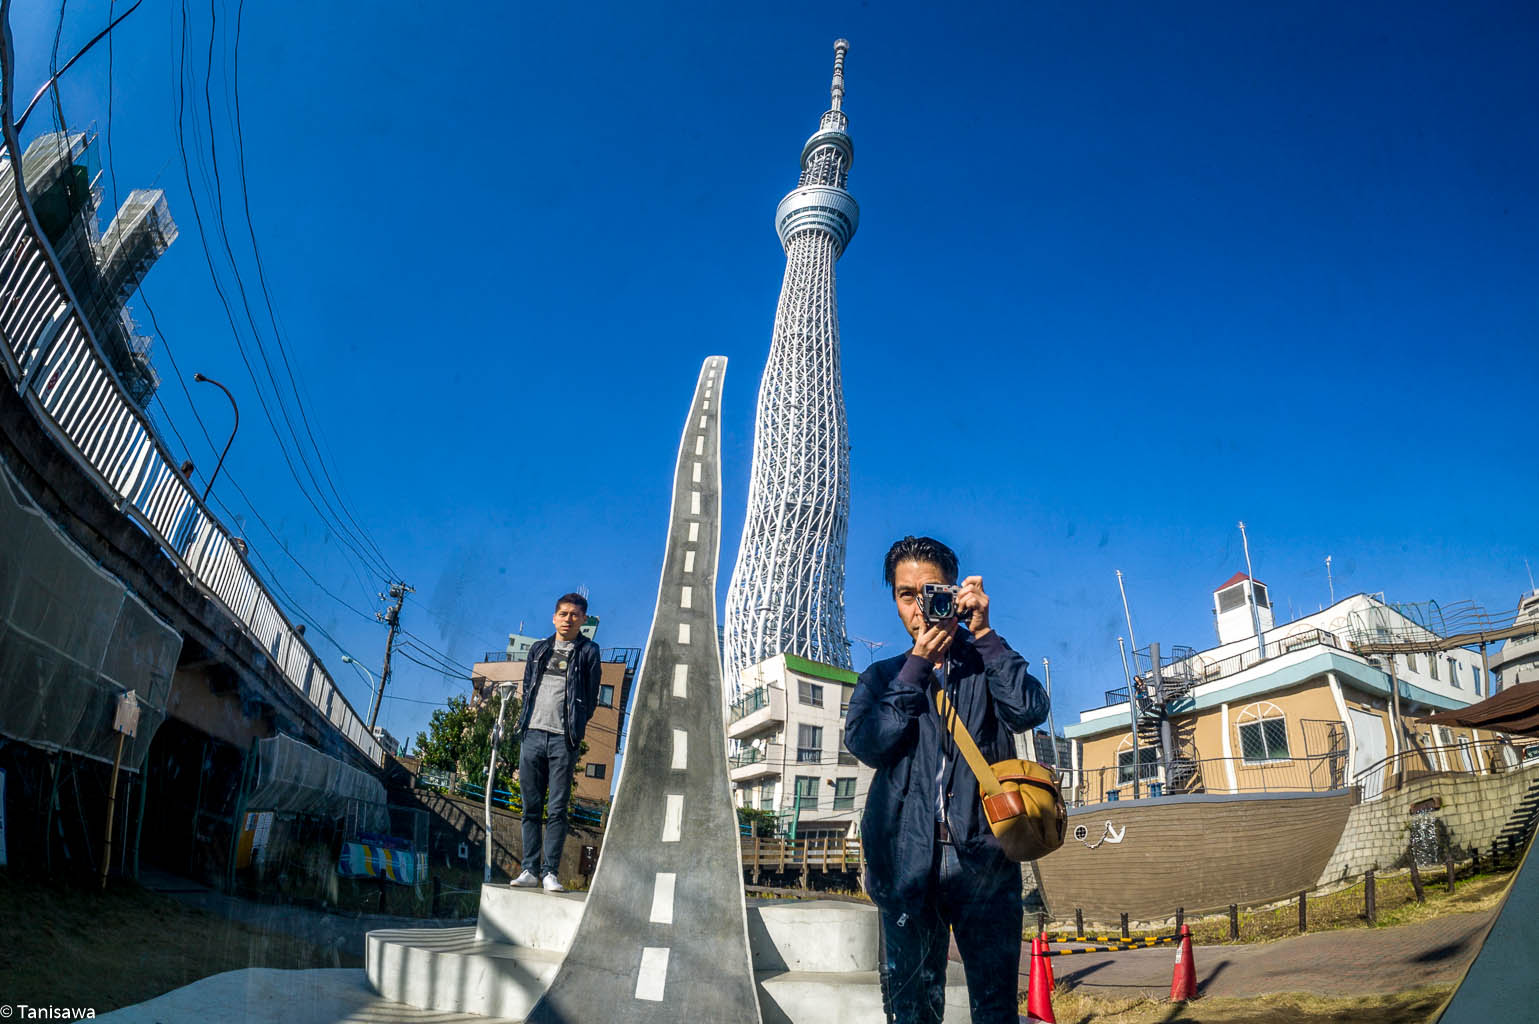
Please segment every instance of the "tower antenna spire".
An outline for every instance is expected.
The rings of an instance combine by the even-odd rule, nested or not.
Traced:
[[[849,47],[848,40],[841,38],[834,42],[835,58],[831,90],[831,109],[839,112],[842,108],[842,101],[844,94],[844,79],[843,75],[844,59]]]

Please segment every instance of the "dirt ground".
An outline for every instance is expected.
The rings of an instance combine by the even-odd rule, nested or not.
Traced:
[[[1111,999],[1064,992],[1053,997],[1053,1011],[1059,1024],[1265,1024],[1427,1024],[1442,1005],[1451,989],[1441,986],[1387,996],[1330,999],[1308,995],[1278,995],[1247,999],[1204,999],[1176,1005],[1147,998]]]
[[[4,979],[0,1002],[88,1006],[100,1013],[143,1001],[218,972],[253,966],[281,968],[362,967],[362,959],[334,947],[324,947],[279,931],[264,932],[187,906],[134,885],[115,881],[104,894],[87,884],[77,885],[0,873],[0,953],[0,979]]]

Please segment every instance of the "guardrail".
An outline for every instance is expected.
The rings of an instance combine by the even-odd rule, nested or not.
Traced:
[[[437,790],[483,802],[487,798],[484,784],[460,777],[455,773],[439,770],[425,770],[417,776],[417,787]],[[569,821],[595,828],[603,828],[606,820],[606,808],[592,805],[573,797],[569,802],[568,811]],[[521,793],[500,789],[493,789],[491,800],[493,804],[516,814],[522,814]]]
[[[1263,761],[1247,761],[1242,757],[1194,759],[1179,759],[1170,763],[1146,763],[1139,778],[1139,796],[1154,797],[1191,793],[1325,792],[1350,786],[1346,753],[1339,753]],[[1132,771],[1117,766],[1091,769],[1060,769],[1060,784],[1067,804],[1072,807],[1133,798]]]
[[[1386,757],[1353,775],[1352,783],[1361,787],[1365,800],[1376,799],[1389,785],[1432,775],[1469,775],[1496,774],[1520,767],[1522,757],[1520,751],[1510,742],[1503,740],[1467,740],[1453,744],[1408,747],[1395,754]]]
[[[300,694],[375,765],[383,764],[382,749],[302,636],[297,632],[225,529],[177,469],[178,463],[108,363],[37,224],[17,174],[16,139],[5,110],[4,159],[0,164],[0,358],[8,383],[15,387],[40,421],[127,517],[157,542],[182,573],[236,621]]]

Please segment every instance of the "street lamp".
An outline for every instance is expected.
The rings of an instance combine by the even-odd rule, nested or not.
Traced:
[[[514,684],[510,682],[498,683],[499,706],[497,720],[491,736],[491,747],[484,793],[485,826],[485,847],[484,882],[489,883],[491,879],[493,856],[493,842],[492,795],[494,784],[497,750],[502,738],[504,712],[506,708],[506,696],[512,691]]]
[[[213,483],[229,450],[238,429],[239,419],[238,407],[233,396],[228,389],[221,383],[200,373],[196,373],[192,376],[195,382],[205,382],[213,384],[218,387],[225,393],[231,404],[234,411],[234,425],[230,436],[220,456],[216,467],[207,484],[203,498],[205,504]]]
[[[350,664],[365,675],[369,683],[371,691],[371,703],[372,703],[375,686],[374,676],[363,666],[349,655],[343,654],[341,658],[342,662]]]

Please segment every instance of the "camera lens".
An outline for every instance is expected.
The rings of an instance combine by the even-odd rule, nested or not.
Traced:
[[[955,617],[953,594],[944,592],[933,594],[931,605],[933,615],[939,619]]]

